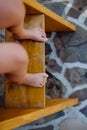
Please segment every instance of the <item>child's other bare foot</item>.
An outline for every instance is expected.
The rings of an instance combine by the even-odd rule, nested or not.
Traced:
[[[39,28],[35,28],[37,29],[33,29],[27,30],[29,29],[24,29],[22,32],[18,33],[14,33],[14,37],[17,39],[31,39],[32,40],[46,42],[47,41],[46,34],[43,29]]]
[[[44,86],[47,81],[47,79],[48,75],[46,73],[42,73],[32,74],[27,73],[26,75],[23,83],[30,86],[36,87],[40,87]]]

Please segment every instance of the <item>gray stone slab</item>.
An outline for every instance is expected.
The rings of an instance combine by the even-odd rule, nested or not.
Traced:
[[[74,98],[78,98],[79,99],[79,103],[81,103],[81,101],[83,101],[87,99],[87,88],[81,90],[77,90],[77,91],[72,93],[69,97]]]
[[[87,104],[84,108],[80,109],[80,112],[83,113],[87,118]]]
[[[75,10],[76,9],[71,8],[68,14],[67,15],[74,18],[78,19],[78,18],[81,13],[80,12]]]
[[[87,26],[87,19],[86,17],[84,24]]]
[[[72,119],[65,119],[60,125],[60,130],[87,130],[87,123],[85,123],[80,119],[76,118],[78,119],[74,118]]]
[[[30,129],[31,130],[53,130],[53,126],[49,125],[50,126],[42,127],[42,128]]]
[[[49,75],[48,80],[48,82],[46,84],[46,95],[50,97],[51,98],[61,98],[63,94],[65,94],[67,90],[66,89],[66,88],[62,82],[56,78],[50,73],[47,71],[48,75]]]
[[[44,6],[45,6],[49,9],[56,13],[57,14],[61,16],[66,6],[66,5],[61,3],[55,2],[53,3],[44,4]]]
[[[71,69],[67,69],[65,73],[65,76],[72,86],[73,87],[77,87],[79,85],[83,85],[87,83],[87,69],[80,68],[76,67],[75,67]]]

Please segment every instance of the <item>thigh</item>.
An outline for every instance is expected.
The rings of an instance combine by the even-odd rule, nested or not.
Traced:
[[[0,29],[11,27],[15,27],[14,28],[17,26],[20,26],[21,22],[23,23],[25,13],[25,9],[23,4],[21,0],[0,0]]]

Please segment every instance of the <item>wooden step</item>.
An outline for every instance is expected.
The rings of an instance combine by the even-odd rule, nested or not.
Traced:
[[[41,107],[39,108],[45,107],[45,86],[41,87],[42,88],[38,87],[28,86],[15,84],[10,82],[6,80],[5,93],[5,106],[7,107],[14,108],[14,107],[18,108],[23,107],[21,108],[32,107]],[[27,52],[29,57],[29,61],[28,72],[31,73],[45,72],[45,43],[32,41],[30,40],[24,40],[19,42],[23,45]],[[29,29],[30,28],[38,28],[40,27],[44,29],[44,15],[27,15],[25,19],[25,28]],[[13,41],[12,40],[12,39],[10,40],[10,38],[12,34],[8,32],[6,32],[6,41]]]
[[[70,107],[77,104],[78,103],[78,99],[70,98],[72,99],[67,98],[69,99],[47,99],[46,102],[46,107],[41,109],[33,108],[35,109],[5,109],[1,108],[0,111],[0,130],[8,130],[16,128],[23,125],[31,122],[41,118],[52,114],[62,110],[68,107]]]
[[[44,14],[45,16],[45,25],[46,23],[45,28],[46,32],[51,32],[56,31],[60,32],[58,31],[75,31],[76,29],[75,25],[72,24],[57,14],[48,9],[39,3],[33,0],[23,0],[23,1],[25,4],[27,12],[27,14]]]

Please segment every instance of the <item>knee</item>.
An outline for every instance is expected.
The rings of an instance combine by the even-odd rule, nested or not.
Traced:
[[[29,62],[29,58],[28,57],[27,52],[23,51],[21,53],[17,58],[18,65],[19,63],[22,67],[23,64],[23,66],[27,66]]]
[[[19,46],[18,49],[17,53],[16,51],[17,55],[16,53],[16,59],[15,60],[18,65],[23,66],[27,66],[29,62],[29,58],[27,53],[25,49],[21,46]]]
[[[27,66],[29,62],[29,59],[27,53],[28,52],[22,51],[20,55],[21,56],[18,56],[17,60],[18,58],[18,63],[21,65],[26,65]]]

